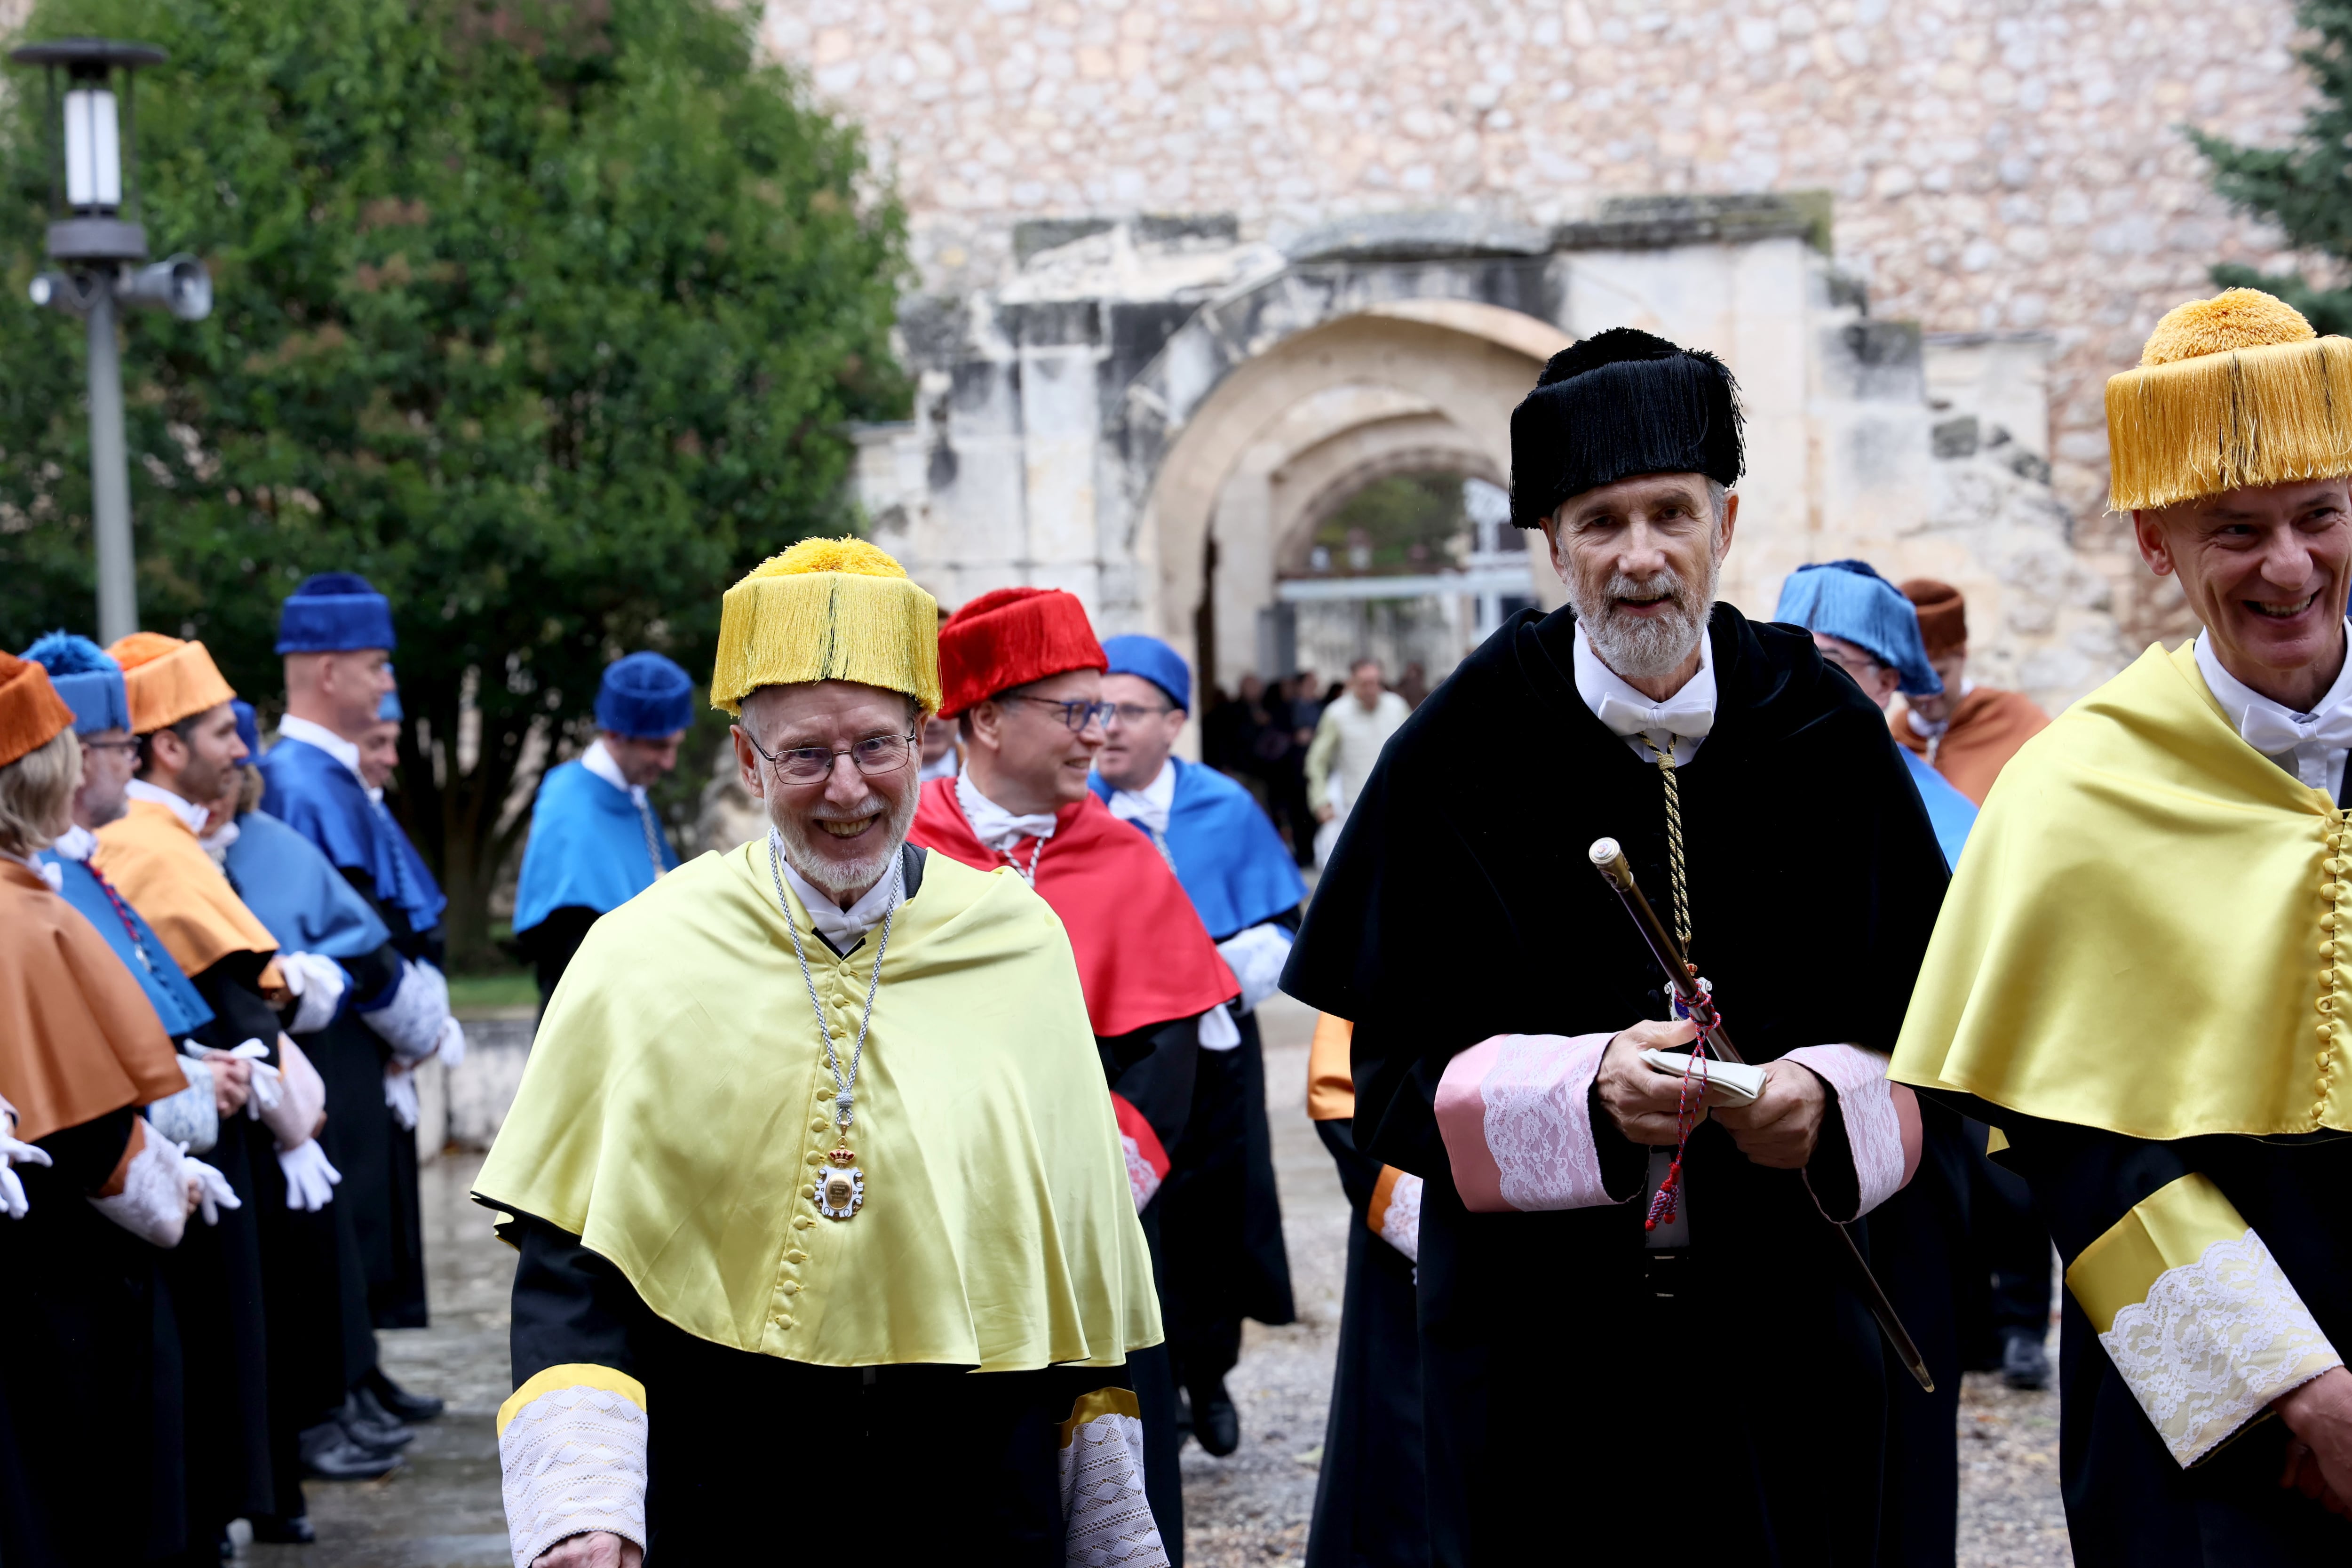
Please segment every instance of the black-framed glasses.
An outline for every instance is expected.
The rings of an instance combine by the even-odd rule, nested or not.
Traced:
[[[906,768],[913,758],[916,743],[916,732],[871,736],[855,742],[851,748],[801,747],[771,753],[746,729],[741,732],[754,750],[774,768],[780,780],[787,784],[808,785],[829,780],[840,757],[848,756],[861,775],[869,778],[883,777]]]
[[[1105,701],[1060,700],[1028,695],[1021,695],[1009,700],[1028,702],[1058,710],[1063,725],[1073,733],[1082,733],[1092,724],[1107,724],[1118,709],[1117,705]]]

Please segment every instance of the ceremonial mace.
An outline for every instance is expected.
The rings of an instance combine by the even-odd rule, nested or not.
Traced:
[[[1675,993],[1695,1021],[1705,1020],[1701,1039],[1718,1059],[1740,1065],[1746,1061],[1731,1042],[1710,999],[1677,942],[1650,905],[1616,839],[1604,837],[1593,841],[1588,853],[1593,867],[1616,892],[1660,965],[1664,969]],[[1881,1331],[1925,1392],[1933,1393],[1936,1385],[1922,1355],[1867,1264],[1846,1225],[1828,1219],[1843,1243],[1851,1284],[1864,1301]]]

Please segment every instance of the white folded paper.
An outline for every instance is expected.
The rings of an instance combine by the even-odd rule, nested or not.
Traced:
[[[1767,1076],[1764,1066],[1727,1062],[1705,1058],[1693,1076],[1703,1077],[1708,1088],[1710,1103],[1721,1106],[1743,1106],[1754,1103],[1762,1094]],[[1654,1071],[1679,1079],[1692,1069],[1689,1053],[1644,1049],[1641,1054],[1643,1061]]]

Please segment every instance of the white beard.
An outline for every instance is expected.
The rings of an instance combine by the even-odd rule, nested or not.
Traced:
[[[1704,583],[1694,586],[1668,569],[1643,580],[1615,573],[1602,584],[1597,599],[1572,583],[1568,595],[1582,627],[1603,663],[1618,676],[1630,679],[1655,679],[1670,675],[1688,658],[1705,634],[1716,584],[1715,563],[1710,556]],[[1662,594],[1670,596],[1673,607],[1657,616],[1635,618],[1620,615],[1614,601],[1621,596],[1644,597]]]
[[[847,861],[822,854],[813,844],[813,836],[824,833],[824,829],[773,812],[772,802],[771,818],[788,863],[808,884],[835,898],[868,889],[888,872],[909,831],[919,799],[919,792],[910,787],[902,793],[896,806],[889,808],[880,827],[881,844],[869,853]]]

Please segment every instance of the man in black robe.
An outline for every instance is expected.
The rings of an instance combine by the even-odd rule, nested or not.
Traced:
[[[1368,1156],[1424,1178],[1418,1278],[1433,1563],[1512,1563],[1571,1522],[1610,1518],[1695,1561],[1819,1564],[1870,1562],[1874,1549],[1885,1392],[1879,1339],[1830,1219],[1853,1220],[1902,1184],[1907,1100],[1883,1075],[1947,879],[1939,849],[1876,708],[1799,632],[1751,623],[1712,594],[1737,519],[1741,454],[1736,390],[1719,361],[1621,329],[1556,355],[1513,418],[1514,521],[1543,528],[1576,613],[1516,615],[1413,714],[1370,778],[1311,905],[1284,989],[1355,1025],[1356,1135]],[[1586,851],[1613,837],[1714,988],[1730,1036],[1770,1077],[1753,1106],[1704,1108],[1683,1152],[1674,1207],[1652,1201],[1675,1153],[1679,1079],[1645,1068],[1642,1049],[1687,1049],[1694,1029],[1671,1018],[1662,973]]]

